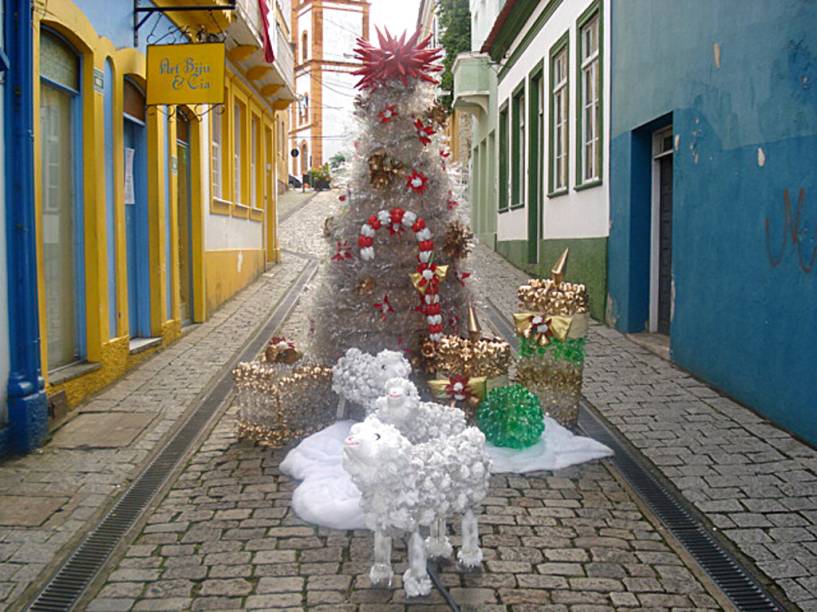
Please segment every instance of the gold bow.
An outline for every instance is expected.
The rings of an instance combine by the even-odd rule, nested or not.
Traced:
[[[437,265],[433,270],[434,275],[432,279],[426,280],[420,272],[410,273],[411,282],[417,291],[424,295],[428,288],[435,278],[441,281],[445,279],[449,265]]]
[[[545,346],[549,344],[552,338],[562,342],[568,338],[573,317],[559,315],[549,316],[539,313],[523,312],[513,314],[515,326],[517,334],[527,339],[534,340],[539,346]],[[543,332],[538,331],[537,327],[543,324],[547,326],[547,330]],[[542,323],[535,325],[533,322],[535,317],[541,317]]]
[[[441,400],[448,401],[455,400],[450,391],[450,387],[457,382],[463,382],[464,386],[463,395],[467,397],[475,397],[481,401],[485,397],[487,390],[487,377],[454,377],[443,379],[428,380],[428,384],[434,397]]]

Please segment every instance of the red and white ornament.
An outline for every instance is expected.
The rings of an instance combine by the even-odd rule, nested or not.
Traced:
[[[381,123],[388,123],[394,119],[400,113],[398,113],[396,105],[388,104],[379,114],[379,119]]]
[[[414,125],[417,131],[418,138],[423,145],[427,145],[431,143],[431,139],[430,136],[434,135],[435,131],[432,125],[425,125],[421,118],[415,118]]]
[[[411,173],[407,178],[407,188],[417,193],[423,193],[427,189],[428,183],[428,177],[419,171],[413,169]]]
[[[414,233],[418,246],[418,266],[416,272],[419,276],[416,287],[421,296],[422,304],[419,309],[426,318],[430,339],[436,343],[441,339],[443,330],[438,291],[440,281],[445,277],[447,266],[438,266],[432,261],[434,245],[431,233],[422,217],[418,217],[416,213],[397,207],[388,210],[381,210],[370,216],[361,227],[358,239],[361,260],[372,261],[375,256],[373,244],[376,231],[386,226],[393,235],[410,229]],[[385,295],[383,301],[374,305],[383,318],[394,311]]]

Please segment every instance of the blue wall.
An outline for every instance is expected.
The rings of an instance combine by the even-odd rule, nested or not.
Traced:
[[[674,157],[673,236],[674,317],[671,328],[671,357],[685,368],[788,429],[817,444],[817,203],[817,3],[812,0],[717,0],[614,0],[612,8],[611,226],[608,276],[610,321],[624,332],[643,331],[648,317],[648,292],[650,205],[650,134],[670,119],[680,140]],[[791,204],[790,224],[786,227],[785,192]],[[716,66],[714,45],[720,47],[720,67]],[[802,191],[802,206],[798,225],[797,206]],[[765,165],[759,165],[759,147],[765,155]]]

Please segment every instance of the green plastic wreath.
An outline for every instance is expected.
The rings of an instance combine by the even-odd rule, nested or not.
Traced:
[[[521,449],[535,444],[540,438],[544,430],[544,421],[538,397],[522,385],[513,384],[492,389],[480,404],[476,415],[477,425],[493,446]]]

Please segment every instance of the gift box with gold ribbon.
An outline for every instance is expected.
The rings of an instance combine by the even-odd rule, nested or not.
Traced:
[[[515,330],[520,339],[519,351],[520,359],[517,364],[514,381],[525,386],[537,395],[543,410],[565,426],[574,426],[577,418],[583,376],[584,350],[589,324],[588,301],[585,285],[566,282],[564,276],[569,252],[566,248],[553,268],[549,279],[532,279],[518,289],[517,296],[524,311],[513,314]]]
[[[469,305],[468,312],[468,337],[444,335],[438,343],[427,342],[422,345],[422,353],[427,373],[437,377],[428,383],[434,397],[446,403],[452,399],[448,393],[452,389],[450,385],[467,381],[471,391],[463,398],[453,398],[471,416],[489,388],[506,384],[511,360],[511,349],[510,344],[498,338],[482,336],[482,331],[473,306]]]

